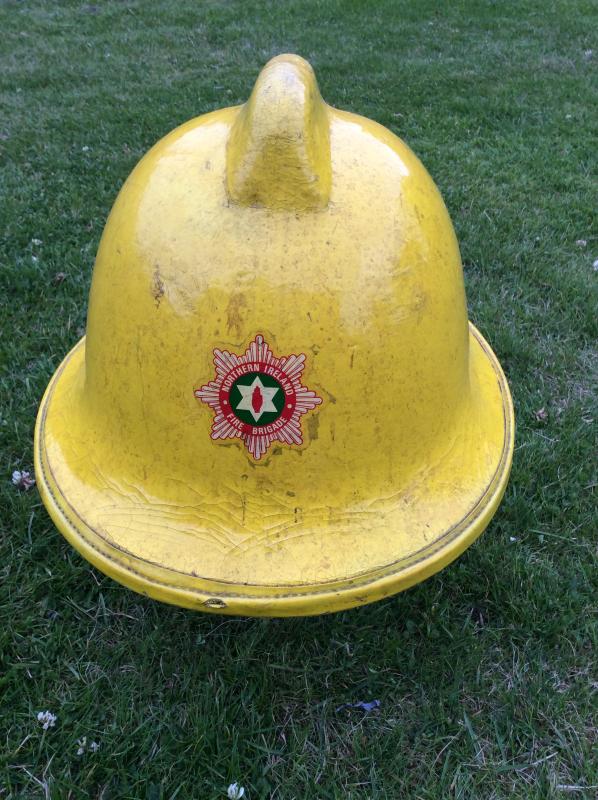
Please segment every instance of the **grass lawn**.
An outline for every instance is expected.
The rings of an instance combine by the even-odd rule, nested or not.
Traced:
[[[596,637],[596,450],[597,232],[595,227],[598,82],[596,78],[598,13],[590,0],[415,2],[298,2],[166,0],[82,3],[3,0],[0,7],[0,798],[195,800],[224,798],[230,782],[242,783],[250,800],[387,798],[391,800],[595,798],[598,791]],[[253,620],[199,615],[146,600],[97,573],[57,534],[34,489],[21,493],[10,483],[13,470],[32,470],[32,434],[37,405],[52,372],[85,329],[87,295],[97,242],[118,189],[143,152],[171,128],[200,113],[246,100],[259,69],[273,54],[295,51],[312,61],[327,102],[374,118],[403,137],[426,164],[445,197],[461,243],[471,317],[493,346],[510,378],[517,414],[517,443],[511,483],[495,520],[477,543],[444,572],[391,600],[327,617],[296,620]],[[369,713],[340,706],[375,699],[381,706]],[[58,717],[45,732],[35,715],[47,709]]]

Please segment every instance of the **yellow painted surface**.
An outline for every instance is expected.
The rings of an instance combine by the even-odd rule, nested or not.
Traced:
[[[36,425],[36,473],[42,496],[58,528],[89,561],[127,586],[161,600],[206,611],[275,616],[324,613],[376,600],[419,582],[457,557],[485,529],[505,490],[513,451],[513,411],[507,383],[492,350],[468,321],[458,245],[444,203],[426,170],[403,142],[376,122],[331,108],[322,101],[310,66],[296,56],[280,56],[265,67],[247,104],[195,118],[161,140],[139,163],[120,192],[105,228],[94,269],[86,336],[66,357],[46,391]],[[302,445],[272,444],[260,460],[253,459],[241,439],[212,440],[213,411],[193,393],[214,378],[214,348],[242,354],[259,333],[277,355],[306,354],[302,383],[323,400],[301,418]]]

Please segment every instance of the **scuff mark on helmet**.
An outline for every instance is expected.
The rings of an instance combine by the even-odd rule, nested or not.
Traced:
[[[160,273],[160,269],[157,264],[155,270],[153,274],[153,280],[151,292],[156,304],[156,308],[159,308],[161,300],[165,293],[164,284]]]

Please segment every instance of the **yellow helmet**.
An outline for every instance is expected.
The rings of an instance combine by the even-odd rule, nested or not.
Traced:
[[[282,55],[265,65],[246,104],[194,118],[162,139],[137,165],[118,196],[103,233],[93,274],[86,337],[67,355],[48,386],[38,414],[35,445],[36,471],[42,498],[59,530],[90,562],[125,585],[157,599],[201,610],[246,615],[285,616],[328,612],[381,599],[428,577],[458,556],[487,526],[505,490],[513,452],[513,408],[505,376],[488,344],[468,319],[458,244],[441,196],[419,160],[395,134],[368,119],[329,107],[322,101],[311,66],[298,56]]]

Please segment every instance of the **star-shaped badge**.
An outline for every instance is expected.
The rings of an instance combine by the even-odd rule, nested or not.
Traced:
[[[322,399],[313,392],[300,384],[306,358],[304,354],[276,358],[262,335],[257,335],[242,356],[215,348],[213,352],[216,371],[216,379],[194,391],[195,396],[215,411],[211,435],[213,439],[241,439],[252,456],[259,461],[274,440],[287,445],[299,445],[303,443],[300,417],[322,403]]]

